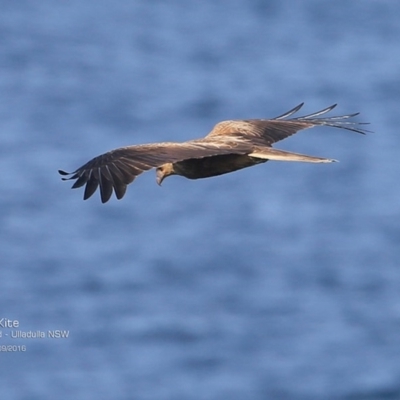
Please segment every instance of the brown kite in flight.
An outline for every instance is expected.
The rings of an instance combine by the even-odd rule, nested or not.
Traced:
[[[167,142],[129,146],[116,149],[99,156],[93,159],[72,173],[68,173],[60,170],[61,175],[73,175],[62,180],[77,179],[71,188],[78,188],[85,185],[84,200],[88,199],[100,187],[101,202],[105,203],[109,200],[114,190],[117,199],[121,199],[125,194],[127,186],[140,174],[145,171],[156,168],[156,181],[160,185],[167,176],[176,174],[191,179],[205,178],[224,174],[271,160],[308,162],[317,163],[328,163],[336,160],[306,155],[284,151],[272,148],[272,144],[288,137],[300,130],[318,126],[330,126],[364,134],[368,131],[357,127],[362,124],[347,120],[359,114],[358,113],[342,116],[320,117],[333,109],[336,104],[320,111],[305,116],[294,118],[289,118],[302,107],[304,102],[288,112],[273,119],[232,120],[219,122],[208,135],[200,139],[191,140],[181,143]]]

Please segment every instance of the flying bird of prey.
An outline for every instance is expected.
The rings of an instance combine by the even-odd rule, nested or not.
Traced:
[[[114,190],[117,199],[121,199],[125,194],[128,185],[140,174],[145,171],[156,168],[156,181],[160,185],[165,178],[171,175],[180,175],[190,179],[205,178],[224,174],[272,160],[285,161],[295,161],[317,163],[329,163],[337,160],[300,154],[271,148],[273,144],[290,136],[298,131],[316,126],[328,126],[366,134],[366,130],[358,126],[364,124],[347,120],[360,113],[330,117],[322,116],[334,109],[336,104],[317,112],[300,117],[289,118],[303,107],[304,102],[288,112],[272,119],[231,120],[219,122],[208,135],[203,138],[188,141],[180,143],[166,142],[128,146],[116,149],[96,157],[71,173],[59,170],[59,174],[69,177],[62,180],[76,180],[71,188],[78,188],[86,185],[84,192],[84,200],[89,199],[99,186],[102,203],[108,202]]]

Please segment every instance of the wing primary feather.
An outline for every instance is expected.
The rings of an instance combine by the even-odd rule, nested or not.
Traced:
[[[103,204],[107,202],[110,198],[112,194],[113,190],[113,186],[111,182],[105,176],[102,172],[102,171],[101,167],[98,167],[99,182],[100,188],[100,192],[101,200]]]
[[[335,120],[348,119],[356,116],[360,114],[359,111],[358,113],[348,114],[350,115],[338,116],[331,116],[324,119]],[[358,123],[361,124],[366,124],[364,123]]]
[[[311,123],[315,123],[315,125],[326,126],[337,128],[345,129],[346,130],[351,131],[365,135],[366,133],[370,133],[373,132],[365,129],[357,128],[356,129],[355,125],[364,125],[369,123],[360,123],[340,122],[341,121],[330,123],[329,120],[320,120],[320,122],[317,118],[317,120],[310,120]]]
[[[338,104],[334,104],[334,105],[328,107],[324,109],[311,114],[310,114],[296,118],[297,119],[301,120],[304,119],[311,119],[311,118],[319,116],[327,113],[334,109],[337,105]]]
[[[285,113],[274,118],[272,119],[276,120],[283,119],[288,117],[294,114],[302,108],[304,104],[304,102],[303,102],[297,106],[289,111]]]
[[[86,185],[84,193],[84,200],[86,200],[92,196],[95,192],[97,189],[99,185],[99,181],[96,179],[89,179]]]
[[[70,173],[60,170],[59,169],[59,174],[64,176],[71,175],[70,177],[66,178],[65,177],[61,178],[64,181],[76,179],[78,179],[80,175],[77,172],[77,171]]]
[[[122,199],[124,196],[126,192],[127,188],[127,186],[123,184],[118,183],[114,184],[114,188],[115,194],[118,200]]]
[[[79,176],[76,182],[73,184],[72,189],[78,188],[83,186],[90,178],[90,171],[83,171]],[[73,178],[72,176],[71,180]]]

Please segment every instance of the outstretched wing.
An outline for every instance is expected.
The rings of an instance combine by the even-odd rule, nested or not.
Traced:
[[[125,147],[116,149],[96,157],[72,173],[59,170],[60,174],[64,176],[72,175],[62,180],[76,180],[71,188],[78,188],[86,185],[84,193],[84,200],[88,199],[100,187],[101,200],[104,204],[109,200],[114,190],[117,198],[121,199],[125,194],[127,186],[139,175],[143,172],[160,166],[166,163],[171,163],[193,158],[200,158],[226,154],[246,154],[252,150],[248,145],[224,140],[216,140],[212,142],[205,142],[200,139],[181,143],[157,143]]]
[[[242,120],[224,121],[217,124],[207,137],[210,139],[214,137],[221,136],[229,137],[240,136],[246,139],[256,145],[270,146],[274,143],[284,139],[303,129],[319,126],[327,126],[344,129],[364,134],[368,131],[359,126],[366,124],[347,120],[359,114],[359,113],[340,116],[324,117],[320,117],[335,108],[336,104],[314,113],[296,118],[287,119],[301,109],[304,102],[286,113],[272,119],[262,119]]]

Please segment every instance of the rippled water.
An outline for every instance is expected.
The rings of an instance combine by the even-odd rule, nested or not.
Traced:
[[[399,112],[400,89],[399,4],[389,1],[344,2],[292,1],[148,2],[144,1],[82,2],[3,2],[0,15],[1,215],[0,317],[18,321],[19,329],[1,328],[0,345],[25,346],[25,352],[0,352],[1,396],[8,399],[322,399],[365,399],[400,398],[400,301]],[[365,136],[327,128],[305,131],[276,146],[284,149],[340,159],[341,163],[329,165],[270,163],[217,178],[193,181],[171,176],[159,189],[153,172],[144,174],[130,186],[125,199],[101,205],[98,195],[83,203],[81,190],[72,190],[58,178],[57,169],[72,170],[103,151],[130,144],[202,137],[221,119],[268,118],[282,113],[305,100],[305,114],[338,102],[337,114],[361,111],[358,120],[370,122],[372,133]],[[11,330],[25,332],[69,331],[68,338],[11,338]]]

